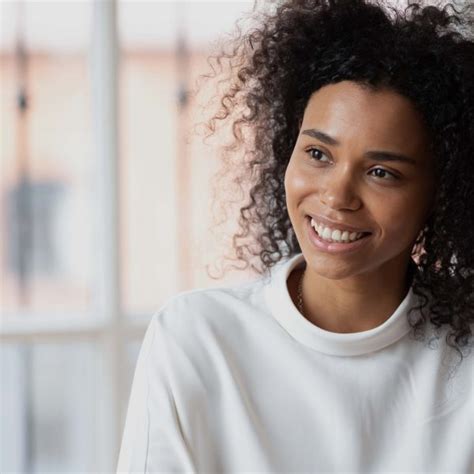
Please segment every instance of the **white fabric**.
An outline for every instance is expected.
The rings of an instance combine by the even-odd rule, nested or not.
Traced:
[[[234,472],[383,473],[387,472],[446,473],[474,473],[474,368],[472,352],[462,363],[453,378],[448,377],[456,358],[442,336],[434,349],[411,337],[405,311],[417,300],[411,289],[391,317],[377,328],[359,333],[333,333],[318,328],[303,317],[293,304],[286,285],[291,270],[304,262],[302,253],[273,266],[271,278],[260,277],[251,282],[231,287],[191,290],[170,298],[153,317],[144,338],[136,368],[118,463],[117,472],[163,473],[174,472],[221,473]]]

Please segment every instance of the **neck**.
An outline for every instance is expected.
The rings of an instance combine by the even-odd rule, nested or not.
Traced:
[[[331,332],[342,333],[349,333],[367,331],[384,323],[393,313],[407,294],[411,284],[415,264],[411,264],[402,277],[397,279],[393,271],[379,272],[352,280],[332,280],[323,277],[309,268],[304,272],[304,276],[301,281],[304,317],[320,328]],[[299,307],[298,300],[298,285],[305,269],[300,269],[294,272],[294,276],[288,280],[288,287],[297,308]]]

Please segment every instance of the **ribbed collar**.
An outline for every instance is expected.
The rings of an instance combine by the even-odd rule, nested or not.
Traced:
[[[336,333],[322,329],[310,322],[298,311],[292,300],[287,287],[287,279],[293,269],[304,264],[304,255],[300,253],[274,266],[271,271],[271,277],[264,289],[266,301],[274,317],[288,333],[303,344],[323,353],[338,356],[354,356],[380,350],[396,342],[408,333],[411,328],[407,319],[407,312],[418,301],[411,287],[403,300],[391,316],[382,324],[370,330],[353,333]]]

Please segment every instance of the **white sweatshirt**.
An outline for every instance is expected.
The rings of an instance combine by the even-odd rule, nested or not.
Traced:
[[[117,472],[161,473],[180,472],[213,473],[296,473],[406,473],[474,473],[474,351],[463,361],[453,378],[448,378],[452,364],[458,360],[442,336],[434,349],[412,338],[406,311],[417,299],[411,289],[394,313],[381,325],[371,330],[355,333],[333,333],[319,328],[304,318],[293,304],[287,288],[287,278],[294,267],[304,264],[303,254],[298,254],[272,268],[271,278],[260,277],[251,282],[231,287],[192,290],[172,296],[154,315],[146,332],[137,363],[118,463]]]

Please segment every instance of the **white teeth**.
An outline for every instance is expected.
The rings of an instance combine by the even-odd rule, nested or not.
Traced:
[[[354,232],[350,233],[347,231],[333,230],[328,227],[318,224],[311,218],[311,226],[316,230],[320,237],[324,240],[329,240],[341,242],[345,242],[354,241],[360,238],[364,233]]]
[[[332,236],[332,231],[327,227],[326,227],[321,234],[322,238],[326,239],[330,239]]]

